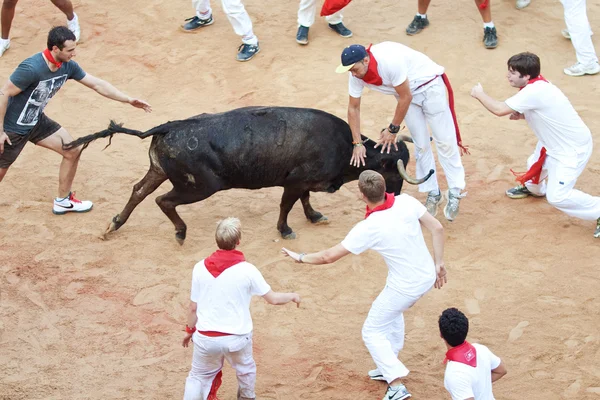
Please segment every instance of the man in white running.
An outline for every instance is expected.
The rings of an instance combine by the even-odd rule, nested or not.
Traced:
[[[560,0],[564,8],[564,17],[567,28],[565,34],[563,30],[563,36],[570,38],[576,53],[577,62],[573,65],[564,69],[564,73],[570,76],[594,75],[600,72],[600,67],[592,39],[592,30],[587,15],[586,4],[586,0]]]
[[[397,104],[389,127],[381,131],[379,143],[375,147],[382,146],[382,152],[396,145],[396,135],[403,119],[410,132],[415,146],[416,169],[418,176],[424,176],[431,170],[437,171],[430,140],[429,125],[437,150],[439,161],[445,173],[448,184],[447,203],[443,213],[450,222],[458,216],[460,199],[465,195],[460,193],[465,187],[465,173],[461,159],[461,149],[466,150],[462,145],[453,105],[453,93],[443,67],[437,64],[424,54],[398,43],[392,42],[384,42],[366,48],[361,45],[352,45],[343,50],[341,58],[342,63],[335,71],[339,73],[349,72],[349,90],[348,121],[352,132],[354,148],[350,164],[357,166],[364,165],[366,151],[361,141],[360,114],[361,97],[364,87],[389,95],[396,96]],[[435,216],[442,199],[436,173],[430,179],[419,185],[419,191],[428,193],[425,205],[430,214]]]
[[[448,350],[446,354],[446,368],[444,382],[444,386],[450,394],[453,400],[494,400],[492,389],[492,384],[504,376],[507,372],[503,362],[485,346],[480,344],[472,344],[466,341],[469,328],[469,322],[466,316],[456,308],[449,308],[442,313],[438,320],[440,334],[445,343]]]
[[[78,164],[81,147],[68,150],[63,149],[63,144],[73,141],[69,133],[59,124],[48,117],[43,111],[51,99],[69,79],[73,79],[93,90],[105,97],[151,112],[151,106],[144,101],[132,98],[121,92],[109,83],[86,73],[72,58],[76,55],[76,37],[70,29],[64,26],[58,26],[49,31],[46,50],[26,59],[20,64],[0,90],[0,121],[4,121],[0,132],[0,183],[28,141],[61,154],[63,158],[60,166],[58,196],[54,199],[53,214],[64,214],[70,212],[85,212],[91,210],[93,205],[91,201],[79,201],[71,191]],[[71,118],[78,117],[71,114],[66,115]]]
[[[194,345],[192,366],[185,385],[184,400],[217,400],[217,391],[221,383],[222,370],[225,359],[236,371],[238,386],[237,400],[255,400],[256,366],[252,353],[252,337],[253,325],[249,307],[252,296],[262,296],[269,304],[280,305],[295,302],[299,307],[300,299],[299,294],[273,292],[258,269],[253,265],[245,261],[244,254],[235,248],[240,244],[242,234],[240,221],[236,218],[227,218],[219,222],[214,236],[219,249],[195,265],[192,275],[191,296],[186,333],[182,344],[186,348],[192,340]]]
[[[443,260],[444,242],[444,230],[439,221],[429,214],[424,206],[414,198],[406,194],[395,196],[385,192],[385,180],[378,172],[366,170],[359,175],[359,197],[366,205],[366,215],[364,220],[356,224],[340,244],[317,253],[299,254],[284,248],[282,252],[299,263],[316,264],[330,264],[351,253],[357,255],[369,249],[376,251],[382,256],[389,270],[386,285],[372,305],[362,330],[363,340],[372,357],[377,369],[369,371],[370,379],[386,381],[389,385],[383,400],[400,400],[412,397],[401,381],[410,372],[398,358],[398,354],[404,345],[405,322],[403,314],[433,287],[440,288],[447,282],[446,271]],[[422,226],[432,233],[435,263],[425,243]]]
[[[480,83],[472,89],[471,94],[488,110],[498,116],[510,115],[511,120],[525,119],[538,138],[538,143],[533,153],[527,161],[528,172],[518,177],[520,185],[505,192],[509,198],[518,199],[531,195],[539,197],[545,195],[548,202],[553,206],[571,216],[597,222],[594,237],[600,238],[600,197],[595,197],[574,188],[578,178],[583,171],[592,154],[593,146],[591,132],[561,90],[545,79],[540,73],[540,58],[532,53],[526,52],[514,55],[508,61],[508,80],[511,87],[519,88],[519,92],[504,102],[495,100],[485,93]]]
[[[19,0],[3,0],[1,12],[1,23],[0,54],[0,58],[4,53],[4,52],[10,48],[10,39],[9,37],[13,19],[14,19],[16,6]],[[53,4],[63,12],[67,18],[67,26],[72,31],[75,36],[75,41],[78,42],[81,34],[80,30],[79,21],[77,15],[73,10],[73,6],[70,0],[51,0]]]

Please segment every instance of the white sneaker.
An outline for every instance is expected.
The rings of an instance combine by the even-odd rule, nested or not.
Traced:
[[[0,58],[4,53],[4,52],[10,48],[10,39],[0,39]]]
[[[382,374],[378,369],[373,369],[375,370],[370,370],[368,373],[369,378],[372,380],[385,381],[385,379]]]
[[[570,34],[567,28],[561,30],[561,33],[563,37],[570,40],[571,38]]]
[[[564,74],[571,76],[575,76],[592,75],[596,74],[600,72],[600,65],[598,62],[588,65],[584,65],[578,62],[570,67],[564,69]]]
[[[517,9],[522,9],[530,5],[531,0],[516,0],[516,1],[515,5]]]
[[[74,18],[69,21],[68,19],[67,24],[68,28],[73,32],[76,38],[76,42],[78,42],[80,38],[81,33],[77,14],[75,12],[74,14]]]
[[[61,215],[70,212],[79,212],[77,213],[87,212],[91,210],[94,204],[90,201],[81,201],[75,198],[75,193],[71,192],[66,198],[62,199],[58,198],[54,199],[53,213],[57,215]]]
[[[411,395],[408,391],[405,386],[401,384],[401,385],[394,387],[388,386],[388,388],[382,400],[402,400],[407,399],[411,397]]]
[[[459,212],[459,206],[460,200],[466,196],[466,192],[462,194],[458,188],[454,188],[450,189],[446,192],[447,203],[444,209],[444,215],[448,221],[453,221],[457,216]]]

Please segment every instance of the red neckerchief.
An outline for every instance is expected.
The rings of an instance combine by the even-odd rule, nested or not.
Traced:
[[[542,147],[538,160],[530,167],[528,171],[524,173],[520,173],[510,170],[516,178],[517,181],[521,183],[521,185],[525,185],[526,182],[530,181],[535,184],[539,184],[541,178],[541,174],[545,160],[546,156],[546,148]],[[535,82],[540,81],[548,82],[542,75],[538,75],[538,77],[529,80],[525,86],[519,89],[520,91],[526,86]]]
[[[372,84],[377,86],[381,86],[383,84],[382,79],[379,74],[377,68],[377,62],[370,50],[371,46],[370,44],[366,51],[370,58],[367,72],[362,79],[365,83]]]
[[[59,62],[55,60],[52,54],[49,49],[46,48],[43,52],[43,53],[47,60],[58,68],[59,68],[62,66],[62,62]]]
[[[446,356],[444,363],[448,361],[452,361],[462,363],[468,365],[472,367],[476,367],[477,365],[476,351],[475,347],[466,341],[464,343],[458,346],[452,348],[447,351]]]
[[[366,206],[366,210],[365,219],[370,215],[375,212],[384,210],[388,209],[392,207],[395,201],[395,197],[394,195],[389,193],[385,193],[385,199],[384,203],[376,207],[371,210],[368,206]]]
[[[229,268],[241,262],[246,261],[243,253],[237,250],[218,250],[205,259],[204,263],[206,268],[211,275],[216,278],[224,271]]]

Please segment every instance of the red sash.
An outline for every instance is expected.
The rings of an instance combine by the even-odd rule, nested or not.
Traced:
[[[244,261],[246,260],[243,253],[237,250],[220,250],[215,251],[215,252],[205,259],[204,263],[206,268],[211,275],[216,278],[224,271],[232,266]]]
[[[207,400],[219,400],[217,396],[217,392],[222,382],[222,371],[219,371],[215,377],[212,383],[211,387]]]
[[[320,15],[323,16],[329,16],[342,9],[352,1],[350,0],[325,0],[325,1],[322,7]]]
[[[535,184],[539,184],[543,167],[546,157],[546,148],[542,147],[538,160],[530,167],[528,171],[524,173],[520,173],[516,172],[511,169],[511,173],[515,176],[517,181],[521,183],[521,185],[525,185],[526,182],[530,181]],[[535,82],[540,81],[548,82],[542,75],[538,75],[538,77],[529,80],[525,86],[526,86]],[[521,90],[525,87],[518,89]]]
[[[52,54],[49,49],[46,48],[43,52],[42,52],[48,61],[52,64],[59,68],[62,66],[62,62],[59,62],[55,60]]]
[[[446,356],[444,363],[448,361],[452,361],[462,363],[468,365],[472,367],[477,367],[476,348],[466,341],[464,343],[458,346],[452,348],[447,351]]]
[[[393,194],[389,193],[385,193],[385,199],[384,203],[372,209],[371,209],[367,206],[366,205],[366,210],[365,219],[375,212],[384,210],[388,209],[392,207],[395,201],[395,197]]]

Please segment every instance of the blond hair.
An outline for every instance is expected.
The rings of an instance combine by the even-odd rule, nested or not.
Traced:
[[[367,198],[369,202],[374,203],[380,202],[384,199],[386,186],[385,181],[382,175],[377,172],[370,170],[365,170],[360,174],[358,186],[361,193]]]
[[[240,241],[242,236],[241,231],[241,223],[239,219],[234,217],[228,217],[223,220],[219,221],[217,227],[215,235],[216,242],[219,248],[223,250],[232,250],[236,248]]]

